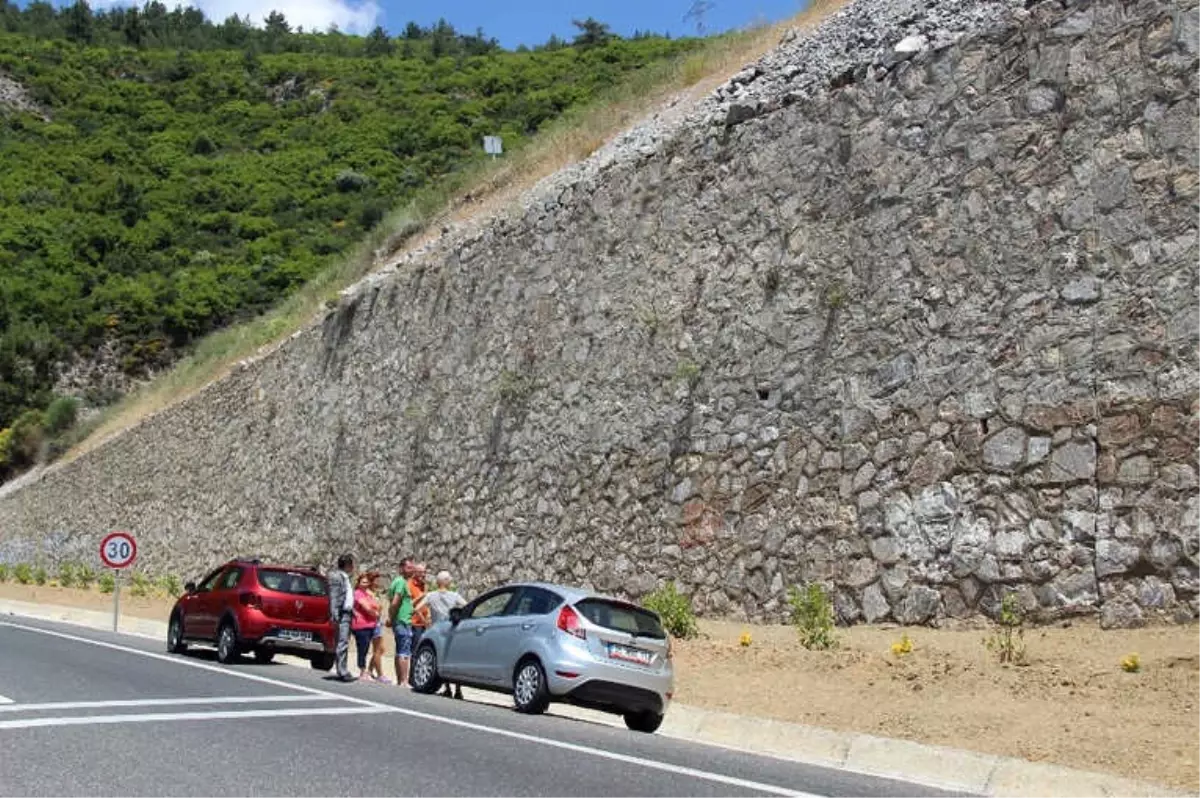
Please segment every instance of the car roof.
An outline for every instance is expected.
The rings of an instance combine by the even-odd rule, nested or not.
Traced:
[[[568,602],[574,603],[587,598],[597,598],[636,606],[637,603],[593,591],[565,585],[543,582],[511,582],[497,587],[534,587],[549,590],[560,595]]]
[[[249,566],[258,569],[283,570],[299,572],[305,572],[317,575],[321,575],[319,568],[314,565],[302,565],[264,561],[258,558],[236,558],[229,561],[227,565]]]

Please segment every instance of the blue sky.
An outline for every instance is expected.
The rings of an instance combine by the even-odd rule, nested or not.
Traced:
[[[429,0],[191,0],[189,4],[201,8],[212,19],[219,22],[234,13],[248,15],[258,24],[272,8],[282,11],[294,26],[301,25],[307,29],[324,29],[333,23],[346,32],[366,33],[376,24],[383,24],[392,34],[398,34],[410,19],[427,26],[443,16],[462,32],[473,32],[478,26],[507,48],[544,43],[552,33],[567,39],[576,33],[570,21],[591,16],[610,25],[615,32],[626,36],[639,29],[680,36],[696,33],[695,24],[682,21],[694,0],[445,0],[436,3]],[[709,0],[713,6],[704,16],[709,32],[719,32],[763,21],[774,22],[801,11],[805,0]],[[91,0],[93,7],[127,5],[129,0]],[[53,0],[60,6],[73,0]],[[171,0],[164,0],[169,7],[176,4]]]
[[[410,17],[422,24],[430,24],[442,15],[460,30],[473,31],[478,25],[508,48],[521,44],[538,44],[547,40],[552,33],[568,39],[576,32],[570,21],[591,16],[610,25],[617,33],[628,36],[638,29],[670,33],[674,36],[695,34],[695,23],[681,21],[692,5],[692,0],[458,0],[448,3],[410,2],[382,2],[386,27],[398,32]],[[709,0],[715,4],[705,15],[706,27],[714,33],[753,23],[759,19],[773,23],[802,9],[801,0]]]

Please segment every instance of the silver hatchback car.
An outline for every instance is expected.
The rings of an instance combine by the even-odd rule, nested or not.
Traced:
[[[411,683],[416,692],[434,693],[446,682],[513,694],[516,710],[534,715],[544,712],[552,701],[558,701],[622,715],[629,729],[651,733],[660,727],[674,688],[671,642],[657,614],[631,603],[574,588],[544,583],[515,583],[488,591],[428,629],[413,656]]]

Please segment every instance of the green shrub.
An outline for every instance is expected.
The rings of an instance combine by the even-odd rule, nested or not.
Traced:
[[[657,613],[660,617],[664,626],[670,634],[678,638],[693,638],[699,633],[690,598],[678,592],[673,582],[668,583],[652,593],[641,602],[643,606]]]
[[[152,581],[148,576],[141,572],[134,572],[131,574],[130,595],[137,597],[144,597],[150,594],[154,586]]]
[[[160,591],[169,597],[177,597],[183,593],[182,583],[179,577],[172,574],[161,576],[157,581],[157,585]]]
[[[72,426],[77,418],[78,405],[77,400],[71,397],[59,397],[52,401],[45,411],[45,431],[52,435],[58,435]]]
[[[93,568],[88,565],[83,565],[78,568],[75,576],[77,584],[80,588],[85,590],[90,589],[92,584],[96,579],[96,574]]]
[[[26,585],[30,584],[33,580],[33,573],[32,568],[29,564],[23,563],[15,565],[14,573],[14,577],[19,584]]]
[[[47,570],[43,567],[39,566],[33,570],[33,581],[39,586],[45,585],[48,579],[48,575]]]
[[[109,594],[113,592],[115,587],[115,578],[111,572],[105,572],[99,576],[98,583],[100,593]]]
[[[4,583],[8,581],[11,575],[10,567],[6,564],[0,564],[0,583]]]
[[[796,626],[802,646],[811,650],[828,650],[837,647],[837,642],[834,632],[834,615],[832,603],[826,589],[818,583],[810,583],[803,589],[792,587],[789,591],[788,600],[791,610],[791,623]]]
[[[77,570],[76,566],[70,563],[65,563],[59,566],[57,574],[57,578],[59,585],[65,588],[74,587],[77,583]]]

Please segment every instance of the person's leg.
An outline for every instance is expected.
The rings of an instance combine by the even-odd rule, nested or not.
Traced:
[[[384,651],[384,643],[382,635],[373,633],[373,638],[371,642],[371,658],[369,671],[374,678],[381,681],[384,677],[382,669],[382,659]]]
[[[369,627],[365,629],[358,629],[354,630],[354,635],[356,647],[357,663],[360,678],[366,678],[367,674],[367,661],[373,634],[373,627]]]
[[[411,653],[416,653],[425,630],[423,627],[413,626],[412,628]],[[410,669],[410,677],[411,675],[411,667]]]
[[[412,634],[411,627],[397,624],[394,628],[394,633],[396,649],[395,654],[395,662],[397,685],[404,687],[408,687],[409,669],[409,660],[411,653]]]
[[[349,613],[343,613],[338,623],[336,654],[336,672],[338,677],[344,680],[351,678],[348,663],[348,656],[351,618]]]

